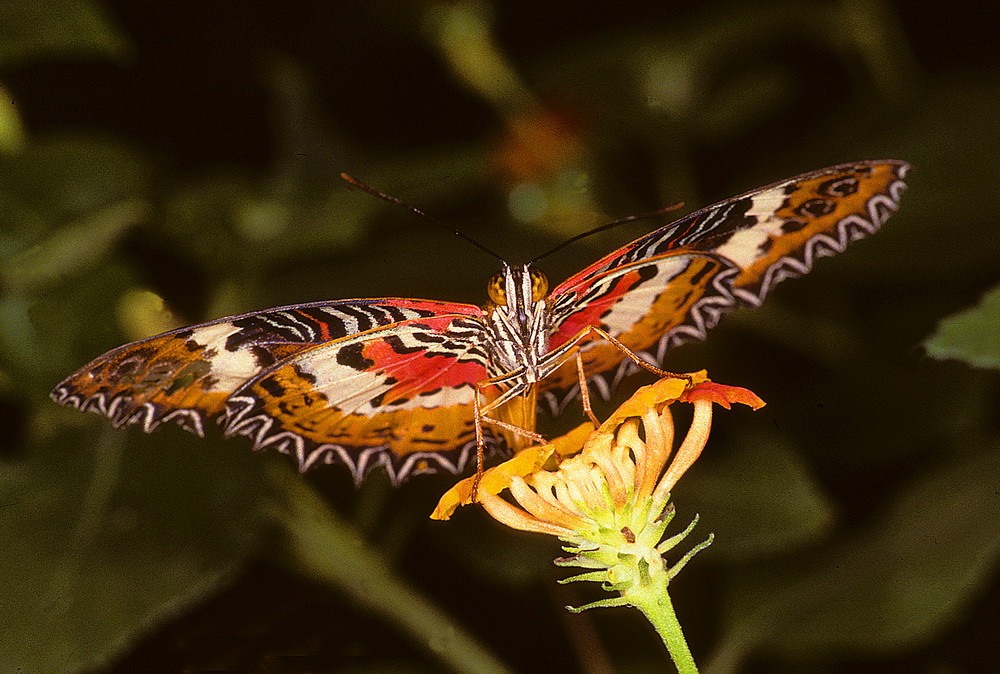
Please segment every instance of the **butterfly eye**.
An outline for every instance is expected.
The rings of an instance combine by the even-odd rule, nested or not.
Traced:
[[[497,305],[506,305],[505,280],[504,273],[498,272],[493,274],[488,283],[487,291],[490,301]]]
[[[548,290],[548,280],[544,273],[540,270],[532,267],[530,270],[530,275],[532,283],[532,301],[537,303],[546,297]]]

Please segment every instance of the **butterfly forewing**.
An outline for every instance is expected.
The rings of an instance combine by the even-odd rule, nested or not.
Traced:
[[[874,161],[843,165],[812,172],[755,190],[693,213],[648,234],[607,255],[554,289],[551,296],[553,330],[550,344],[555,348],[591,324],[604,330],[651,363],[661,363],[666,350],[682,342],[704,338],[723,313],[742,305],[756,305],[782,280],[809,272],[816,258],[841,252],[849,242],[875,232],[889,215],[897,209],[907,165],[897,161]],[[581,346],[587,375],[606,398],[619,379],[635,367],[617,347],[594,338]],[[572,394],[577,375],[573,364],[564,365],[541,384],[550,405],[557,411]]]
[[[403,479],[408,472],[431,472],[439,467],[459,471],[475,447],[472,405],[473,385],[486,377],[481,308],[475,306],[420,300],[382,299],[306,304],[248,314],[169,332],[106,353],[58,385],[52,395],[58,402],[103,413],[118,426],[139,422],[147,432],[170,420],[202,436],[206,420],[219,419],[228,434],[250,435],[258,447],[274,447],[295,455],[303,469],[317,462],[344,461],[358,480],[374,465],[385,464],[394,480]],[[480,397],[488,401],[497,392],[485,388]]]

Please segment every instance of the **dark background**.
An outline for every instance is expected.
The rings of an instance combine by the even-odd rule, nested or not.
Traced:
[[[880,234],[776,292],[761,309],[729,316],[706,343],[677,349],[665,366],[679,371],[707,368],[715,380],[751,388],[769,403],[761,412],[720,413],[707,454],[675,490],[679,531],[696,511],[703,516],[689,547],[714,530],[717,540],[674,581],[672,596],[696,658],[706,671],[994,672],[997,664],[998,381],[994,370],[928,357],[922,345],[942,319],[973,304],[1000,279],[1000,244],[995,221],[1000,141],[997,10],[981,2],[525,3],[337,2],[51,2],[0,3],[0,86],[4,92],[0,165],[0,525],[5,548],[0,555],[0,671],[437,671],[453,642],[475,641],[513,671],[645,671],[666,666],[662,645],[638,612],[615,608],[571,616],[561,608],[600,598],[598,588],[556,585],[556,542],[507,531],[474,508],[443,525],[425,518],[453,477],[421,477],[396,490],[374,474],[357,491],[339,466],[290,477],[287,456],[250,454],[244,442],[196,438],[172,427],[148,436],[55,406],[46,395],[56,382],[108,348],[169,327],[277,305],[344,297],[411,296],[480,303],[496,261],[433,224],[351,189],[337,178],[342,170],[466,232],[511,261],[522,261],[591,226],[684,200],[688,210],[803,171],[855,159],[898,158],[914,164],[901,210]],[[544,262],[553,283],[659,223],[639,222],[581,241]],[[548,204],[533,218],[517,218],[524,192]],[[442,612],[414,628],[412,599]],[[540,421],[550,435],[578,418],[574,407],[560,420]],[[303,562],[308,546],[332,550],[325,564]]]

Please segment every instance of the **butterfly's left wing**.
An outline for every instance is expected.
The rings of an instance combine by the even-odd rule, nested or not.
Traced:
[[[117,426],[138,422],[147,433],[168,420],[202,436],[207,420],[219,420],[227,434],[249,435],[257,448],[273,447],[295,456],[302,471],[317,463],[344,462],[358,481],[375,465],[385,465],[395,483],[417,472],[460,471],[475,448],[473,398],[476,383],[487,378],[482,310],[476,306],[420,300],[387,298],[297,305],[232,317],[174,331],[129,344],[101,356],[59,384],[51,395],[57,402],[104,414]],[[488,387],[480,395],[488,403],[497,393]]]
[[[668,348],[686,341],[703,339],[724,313],[740,305],[757,306],[779,281],[809,272],[817,258],[842,252],[848,243],[873,233],[898,206],[908,165],[898,161],[869,161],[837,166],[801,175],[730,199],[695,212],[627,244],[560,284],[549,297],[552,320],[550,348],[557,349],[589,326],[600,327],[650,363],[660,364]],[[581,344],[587,377],[606,399],[620,379],[634,367],[619,349],[605,341],[592,339]],[[541,388],[556,411],[574,394],[578,374],[570,362],[542,381]]]

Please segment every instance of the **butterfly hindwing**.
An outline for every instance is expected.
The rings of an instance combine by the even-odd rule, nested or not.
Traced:
[[[601,328],[651,363],[661,363],[666,350],[683,342],[703,338],[725,312],[742,305],[757,306],[779,281],[807,273],[817,258],[841,252],[849,242],[874,233],[899,204],[907,164],[896,161],[875,161],[841,165],[801,175],[730,199],[698,211],[654,231],[609,254],[555,288],[551,295],[553,329],[550,344],[554,349],[590,325]],[[633,368],[620,349],[602,340],[589,340],[581,346],[587,375],[606,398],[624,373]],[[567,399],[555,392],[572,390],[577,378],[573,364],[564,365],[541,384],[549,403],[557,410]]]
[[[432,317],[412,320],[311,347],[246,382],[229,398],[224,426],[227,435],[239,434],[253,438],[255,450],[272,447],[295,456],[302,471],[319,463],[346,463],[358,482],[371,468],[384,464],[394,483],[416,473],[462,470],[475,449],[474,398],[477,384],[486,378],[486,361],[481,322],[472,315],[442,313]],[[496,395],[495,387],[480,391],[480,401],[488,402]]]
[[[344,460],[358,479],[373,465],[387,464],[394,479],[403,479],[405,470],[431,472],[439,467],[460,470],[468,454],[473,420],[472,389],[486,375],[480,307],[424,300],[382,299],[306,304],[247,314],[178,330],[120,347],[102,356],[59,384],[52,393],[55,401],[106,415],[118,426],[139,422],[147,432],[170,420],[202,436],[206,420],[219,419],[228,434],[251,435],[258,446],[273,446],[296,455],[302,469],[317,461]],[[440,452],[437,464],[427,464],[421,448]],[[487,401],[492,393],[487,388],[482,395]]]

